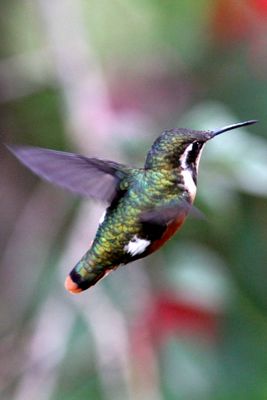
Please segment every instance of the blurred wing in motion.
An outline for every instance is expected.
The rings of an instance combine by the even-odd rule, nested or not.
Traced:
[[[70,153],[35,147],[9,145],[5,146],[26,166],[36,174],[42,178],[50,182],[58,185],[79,195],[92,198],[106,202],[111,203],[114,198],[119,194],[120,190],[119,186],[122,179],[127,178],[130,168],[124,165],[110,161],[93,158],[88,158],[81,155]]]

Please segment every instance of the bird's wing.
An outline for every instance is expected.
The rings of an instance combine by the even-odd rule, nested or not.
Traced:
[[[5,145],[9,150],[25,165],[36,174],[47,181],[51,182],[82,196],[95,198],[95,199],[110,203],[117,197],[120,191],[120,182],[129,175],[130,168],[124,165],[110,161],[93,158],[88,158],[81,155],[70,153],[35,147],[11,145]]]
[[[198,209],[194,206],[186,201],[181,199],[177,202],[173,203],[169,205],[158,206],[154,208],[145,211],[141,213],[140,220],[143,223],[166,224],[172,220],[177,218],[185,214],[189,214],[189,213],[198,218],[203,219],[204,217],[203,213]]]
[[[157,239],[160,238],[167,228],[168,224],[175,220],[184,219],[189,213],[198,218],[204,219],[204,217],[201,211],[196,208],[186,201],[181,199],[177,202],[168,205],[160,206],[144,211],[140,216],[140,221],[142,225],[143,231],[146,236],[146,233],[149,237],[154,236],[153,239]]]

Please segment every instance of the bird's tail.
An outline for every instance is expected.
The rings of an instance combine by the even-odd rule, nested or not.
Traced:
[[[65,280],[65,287],[70,293],[76,294],[81,292],[96,284],[98,281],[108,275],[111,271],[111,269],[107,269],[102,266],[94,265],[92,267],[88,261],[89,257],[88,256],[88,251],[84,256],[76,265],[72,270]]]

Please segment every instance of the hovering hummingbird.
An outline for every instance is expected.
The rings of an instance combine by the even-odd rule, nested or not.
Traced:
[[[147,155],[143,168],[133,168],[116,162],[91,158],[76,154],[34,147],[10,145],[6,146],[18,159],[35,173],[44,179],[85,197],[91,197],[109,204],[106,211],[101,219],[93,242],[90,248],[69,274],[65,282],[66,289],[73,293],[79,293],[92,286],[117,267],[147,256],[158,249],[180,228],[191,209],[196,194],[198,167],[202,150],[205,143],[221,133],[257,122],[256,120],[249,120],[212,131],[201,131],[185,129],[173,129],[164,131],[154,142]]]

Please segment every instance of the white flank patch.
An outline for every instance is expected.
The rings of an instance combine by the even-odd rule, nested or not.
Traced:
[[[106,212],[106,210],[105,210],[99,220],[99,224],[100,226],[103,222],[105,218]]]
[[[185,169],[181,171],[181,175],[183,176],[184,182],[184,186],[185,188],[189,193],[193,200],[196,194],[196,189],[197,189],[194,181],[192,177],[192,174],[190,170],[189,169]]]
[[[124,250],[134,256],[138,254],[142,254],[149,245],[151,243],[149,240],[141,239],[139,238],[135,235],[131,241],[126,245],[124,246]]]

